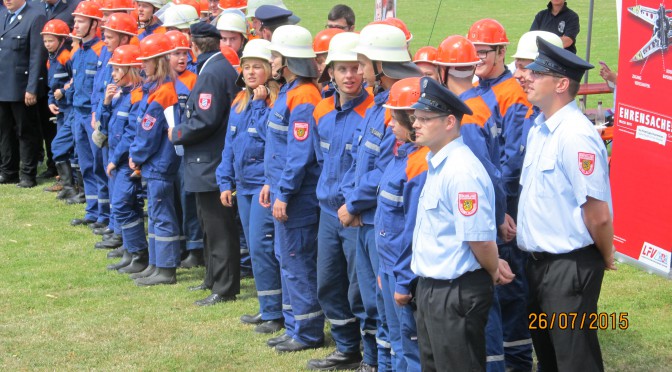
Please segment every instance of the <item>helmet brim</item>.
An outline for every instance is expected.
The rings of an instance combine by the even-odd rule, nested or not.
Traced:
[[[419,77],[423,76],[422,71],[412,62],[382,62],[382,70],[384,75],[391,78],[400,80],[405,78],[414,77]]]

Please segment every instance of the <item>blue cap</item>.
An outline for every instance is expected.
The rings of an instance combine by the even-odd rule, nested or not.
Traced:
[[[556,46],[545,40],[537,36],[537,43],[539,54],[533,63],[527,65],[525,68],[534,71],[545,73],[553,73],[565,76],[575,81],[580,82],[586,70],[593,69],[594,66],[571,52]]]
[[[452,114],[460,119],[464,115],[471,115],[473,112],[464,102],[453,93],[434,79],[427,77],[422,77],[420,81],[421,92],[420,97],[417,102],[412,107],[413,109],[426,111],[437,112],[448,114]]]
[[[221,39],[221,35],[215,26],[209,23],[205,22],[198,22],[190,26],[191,37],[196,38],[200,38],[211,37]]]
[[[262,5],[255,11],[255,17],[261,22],[263,26],[271,28],[276,28],[283,25],[296,25],[300,20],[300,18],[294,15],[292,11],[271,5]]]

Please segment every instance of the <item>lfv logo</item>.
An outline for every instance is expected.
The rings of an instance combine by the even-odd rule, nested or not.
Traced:
[[[663,249],[652,244],[644,241],[640,255],[639,260],[653,267],[666,272],[670,272],[671,262],[671,252]]]

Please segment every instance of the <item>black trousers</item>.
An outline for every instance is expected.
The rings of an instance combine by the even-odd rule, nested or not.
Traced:
[[[42,141],[44,144],[45,154],[47,158],[47,168],[55,168],[51,146],[53,140],[57,131],[56,121],[51,119],[56,117],[50,112],[48,105],[48,98],[46,96],[37,100],[38,111]],[[38,157],[38,161],[43,159],[43,157]]]
[[[0,102],[0,173],[11,178],[19,175],[21,179],[34,180],[36,176],[39,150],[41,146],[41,135],[37,105],[26,106],[24,102],[19,102]]]
[[[544,372],[563,371],[604,371],[603,362],[596,329],[588,329],[592,313],[597,314],[597,304],[601,288],[605,268],[602,256],[595,246],[591,246],[565,254],[555,255],[534,254],[529,258],[526,270],[529,283],[529,295],[528,308],[532,322],[530,326],[533,343],[537,358]],[[563,326],[561,330],[557,323],[550,329],[550,321],[553,316],[559,317],[561,313],[566,319],[568,313],[577,313],[577,319],[574,326]],[[547,319],[546,327],[542,327],[540,322],[533,322],[540,314]],[[584,329],[580,329],[582,315],[585,314]]]
[[[221,204],[219,191],[195,193],[198,216],[204,235],[204,254],[206,269],[204,284],[211,289],[213,294],[218,294],[224,296],[233,296],[239,294],[240,290],[240,249],[239,234],[235,218],[234,208],[225,207]]]
[[[485,371],[486,366],[485,329],[489,311],[492,304],[494,288],[491,277],[483,268],[466,274],[454,280],[438,280],[430,278],[419,278],[416,291],[417,310],[415,315],[422,371]]]

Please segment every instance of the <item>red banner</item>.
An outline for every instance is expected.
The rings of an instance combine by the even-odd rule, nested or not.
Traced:
[[[621,31],[623,36],[620,43],[613,152],[611,162],[611,180],[613,200],[615,237],[614,242],[617,251],[632,258],[647,268],[669,275],[672,244],[672,197],[667,197],[667,192],[672,190],[672,62],[672,2],[669,10],[658,0],[623,0]]]

